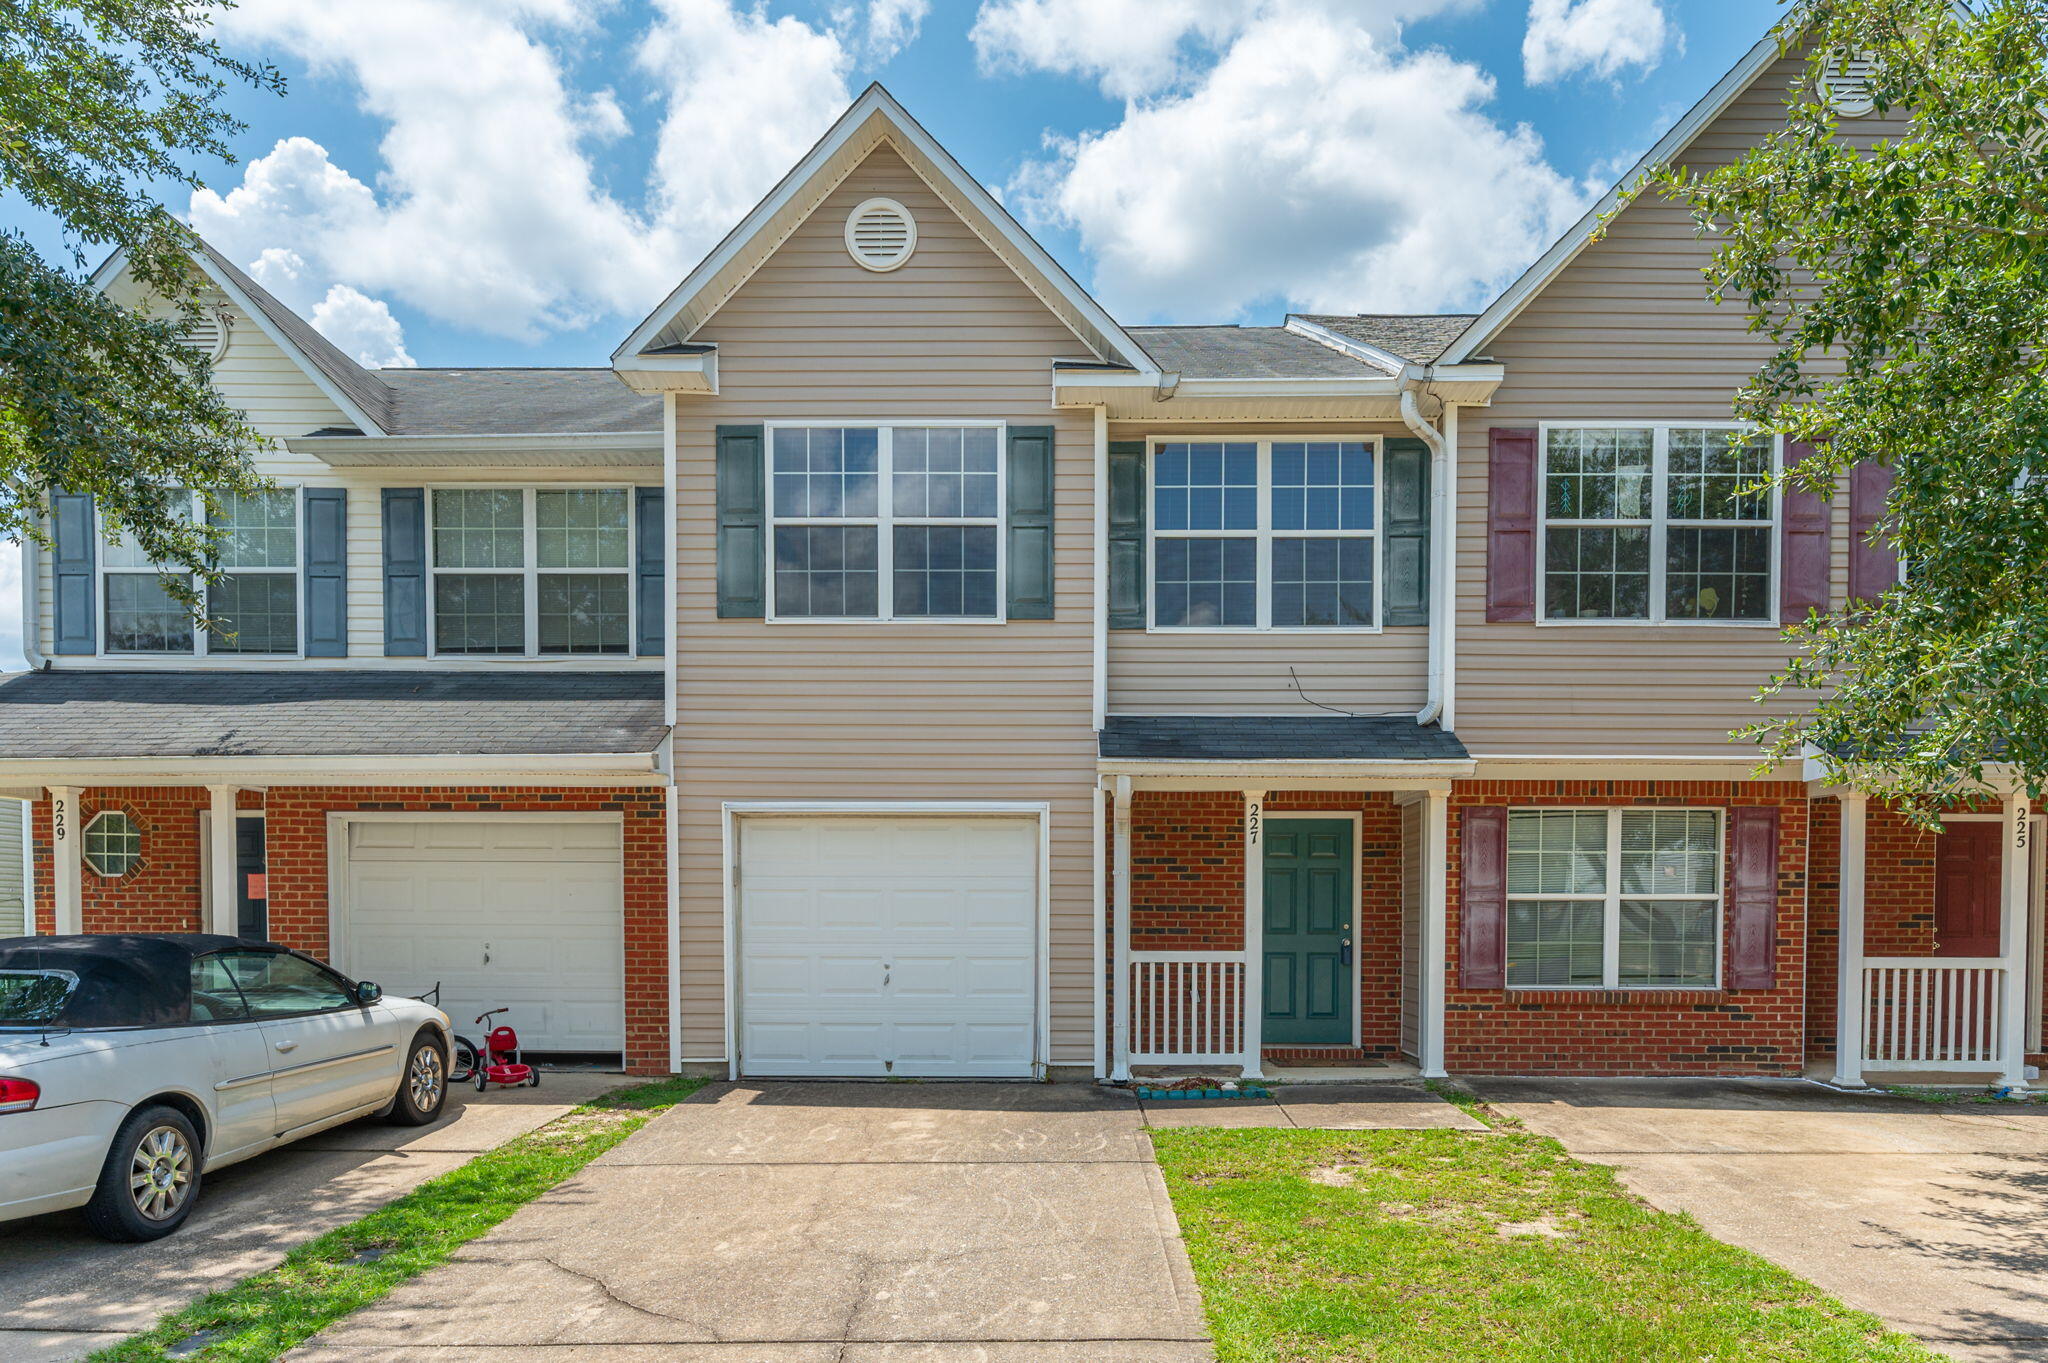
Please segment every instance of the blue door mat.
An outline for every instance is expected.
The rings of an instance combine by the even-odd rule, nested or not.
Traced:
[[[1139,1087],[1137,1093],[1141,1100],[1155,1101],[1162,1100],[1268,1099],[1272,1096],[1270,1090],[1260,1087],[1240,1087],[1232,1089],[1213,1088],[1197,1089],[1166,1089]]]

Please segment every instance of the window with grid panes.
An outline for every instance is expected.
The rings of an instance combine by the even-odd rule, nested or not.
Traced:
[[[443,655],[627,655],[632,650],[631,491],[625,488],[435,489],[430,496],[435,651]]]
[[[1507,980],[1511,988],[1713,988],[1719,981],[1722,890],[1722,814],[1716,810],[1661,808],[1596,810],[1510,810],[1507,855]]]

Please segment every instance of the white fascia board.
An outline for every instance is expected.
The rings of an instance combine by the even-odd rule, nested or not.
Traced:
[[[1482,753],[1473,755],[1477,768],[1474,779],[1503,780],[1766,781],[1802,780],[1798,764],[1785,763],[1759,776],[1756,758],[1724,755],[1556,755],[1536,754],[1494,755]]]
[[[444,755],[315,755],[280,757],[177,757],[0,759],[0,786],[188,785],[223,784],[276,786],[333,784],[364,785],[472,784],[484,777],[497,783],[548,785],[659,785],[667,783],[652,754]]]
[[[1780,54],[1779,41],[1774,27],[1622,177],[1593,207],[1460,334],[1441,358],[1443,364],[1458,364],[1485,346],[1593,240],[1606,218],[1620,203],[1624,190],[1643,173],[1675,157],[1730,106]]]
[[[281,442],[291,452],[310,455],[334,467],[449,466],[515,467],[584,466],[594,463],[631,467],[652,466],[660,461],[663,440],[660,432],[475,435],[389,436],[292,436]],[[613,455],[626,456],[622,459],[600,458]]]
[[[613,352],[613,363],[633,359],[724,270],[740,259],[774,217],[793,202],[872,116],[879,116],[896,136],[930,162],[951,189],[1057,291],[1063,301],[1134,368],[1155,375],[1158,367],[1141,347],[879,83],[872,84],[753,210]]]
[[[1360,783],[1360,789],[1419,789],[1472,776],[1475,765],[1469,758],[1432,761],[1306,760],[1293,759],[1213,761],[1101,758],[1097,765],[1100,776],[1128,776],[1139,786],[1155,780],[1190,788],[1237,789],[1241,788],[1294,789],[1293,782],[1329,783]]]
[[[613,370],[622,383],[636,393],[657,395],[668,392],[713,395],[718,394],[717,353],[713,350],[701,353],[672,355],[638,353],[614,360]]]
[[[279,349],[292,358],[307,377],[362,431],[382,433],[385,428],[372,418],[305,356],[296,344],[273,324],[260,308],[201,252],[189,255],[198,267]]]
[[[1348,336],[1294,314],[1288,314],[1284,329],[1353,358],[1375,366],[1397,376],[1402,375],[1409,367],[1409,361],[1381,348]]]

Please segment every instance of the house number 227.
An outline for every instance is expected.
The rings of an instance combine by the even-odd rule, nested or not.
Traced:
[[[1262,804],[1257,801],[1250,801],[1246,808],[1246,830],[1248,839],[1252,845],[1259,845],[1262,835]]]

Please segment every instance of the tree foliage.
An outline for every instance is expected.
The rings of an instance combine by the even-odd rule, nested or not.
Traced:
[[[1793,0],[1776,33],[1784,51],[1805,56],[1804,74],[1789,96],[1787,124],[1735,163],[1704,171],[1664,169],[1658,187],[1688,205],[1713,254],[1706,276],[1715,301],[1741,304],[1773,351],[1736,398],[1737,416],[1819,452],[1779,481],[1826,493],[1860,460],[1889,463],[1897,480],[1881,532],[1908,564],[1906,580],[1872,603],[1852,603],[1787,630],[1794,657],[1763,692],[1803,703],[1748,731],[1775,761],[1815,752],[1832,778],[1888,798],[1922,819],[1975,786],[1987,764],[2009,763],[2036,798],[2048,783],[2048,285],[2048,0],[1983,0],[1966,10],[1949,0]],[[1845,56],[1869,61],[1873,117],[1843,117],[1823,81]]]
[[[225,140],[242,127],[220,105],[232,83],[282,90],[275,70],[227,57],[208,33],[223,4],[191,0],[0,0],[0,185],[61,223],[70,260],[52,264],[18,231],[0,232],[0,534],[47,542],[42,525],[52,490],[90,492],[111,529],[129,531],[153,560],[202,572],[209,565],[217,536],[205,523],[189,524],[174,489],[194,487],[210,497],[259,487],[248,456],[259,436],[210,386],[210,362],[177,339],[199,317],[200,280],[190,259],[197,240],[157,199],[159,186],[199,187],[195,161],[232,160]],[[104,296],[85,274],[88,253],[121,250],[135,279],[160,305],[149,311],[122,306]]]

